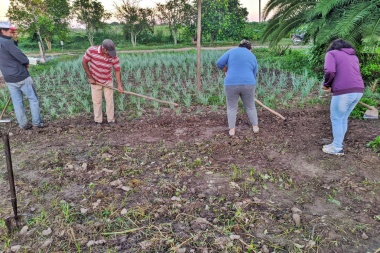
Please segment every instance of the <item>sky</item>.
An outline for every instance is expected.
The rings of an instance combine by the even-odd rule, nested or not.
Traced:
[[[240,0],[241,5],[247,9],[249,13],[248,18],[249,21],[259,21],[259,0]],[[147,7],[153,7],[158,3],[164,3],[167,1],[165,0],[142,0],[139,2],[139,6],[146,8]],[[0,11],[0,20],[4,20],[8,19],[5,16],[7,10],[9,5],[9,0],[1,0]],[[120,3],[120,1],[118,0],[99,0],[104,6],[106,10],[112,12],[114,8],[114,3]],[[261,6],[262,10],[263,8],[268,1],[269,0],[261,0]]]

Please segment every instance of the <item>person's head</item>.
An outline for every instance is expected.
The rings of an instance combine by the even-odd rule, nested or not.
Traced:
[[[249,49],[247,50],[251,50],[252,49],[252,45],[251,44],[248,40],[244,39],[239,43],[239,47],[243,47]]]
[[[13,27],[10,22],[5,21],[1,21],[0,24],[0,31],[1,35],[12,37],[14,31],[11,28]]]
[[[113,41],[109,39],[105,39],[102,43],[103,53],[104,53],[110,56],[111,57],[116,57],[116,54],[115,45]]]
[[[334,50],[341,50],[343,48],[352,48],[354,49],[352,45],[344,40],[342,39],[337,39],[335,40],[331,43],[327,49],[327,52]]]

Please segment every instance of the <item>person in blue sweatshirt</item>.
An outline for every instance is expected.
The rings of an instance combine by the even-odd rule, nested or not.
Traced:
[[[229,130],[229,135],[231,136],[235,135],[236,122],[236,118],[238,107],[239,96],[241,98],[245,109],[252,125],[253,132],[258,133],[259,132],[257,112],[254,99],[255,95],[256,82],[256,78],[258,70],[258,64],[255,55],[251,52],[252,46],[250,42],[244,39],[240,42],[238,47],[230,49],[217,60],[216,64],[218,68],[226,72],[226,75],[224,81],[224,86],[227,103],[227,114]]]
[[[19,49],[11,39],[13,36],[14,31],[12,28],[13,26],[8,22],[0,22],[0,69],[3,75],[6,84],[10,92],[17,120],[20,128],[26,130],[32,128],[32,126],[40,128],[44,127],[41,119],[40,106],[39,100],[31,77],[28,71],[29,65],[29,60],[25,54]],[[26,112],[23,100],[23,95],[25,95],[29,100],[32,117],[32,125],[28,123]]]

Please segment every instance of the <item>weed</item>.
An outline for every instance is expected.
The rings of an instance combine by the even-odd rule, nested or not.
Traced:
[[[67,223],[71,223],[72,219],[71,221],[71,217],[70,208],[71,208],[69,204],[65,202],[62,202],[61,205],[61,211],[64,216],[66,224]]]
[[[331,195],[330,193],[328,196],[328,201],[339,206],[341,206],[341,202],[335,199],[337,192],[336,190],[333,190]]]
[[[375,153],[379,153],[378,155],[380,156],[380,136],[377,136],[374,140],[369,142],[368,144],[367,142],[367,146],[372,148]]]
[[[237,181],[241,179],[242,177],[242,170],[235,165],[232,166],[233,168],[232,181]]]

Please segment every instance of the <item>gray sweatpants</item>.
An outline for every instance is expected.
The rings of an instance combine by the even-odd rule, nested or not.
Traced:
[[[236,118],[238,107],[238,102],[240,96],[242,98],[243,104],[248,116],[250,121],[253,126],[258,126],[258,119],[257,112],[254,99],[255,95],[255,91],[256,85],[228,85],[224,87],[226,96],[227,104],[227,110],[228,124],[230,129],[235,128],[236,122]]]

